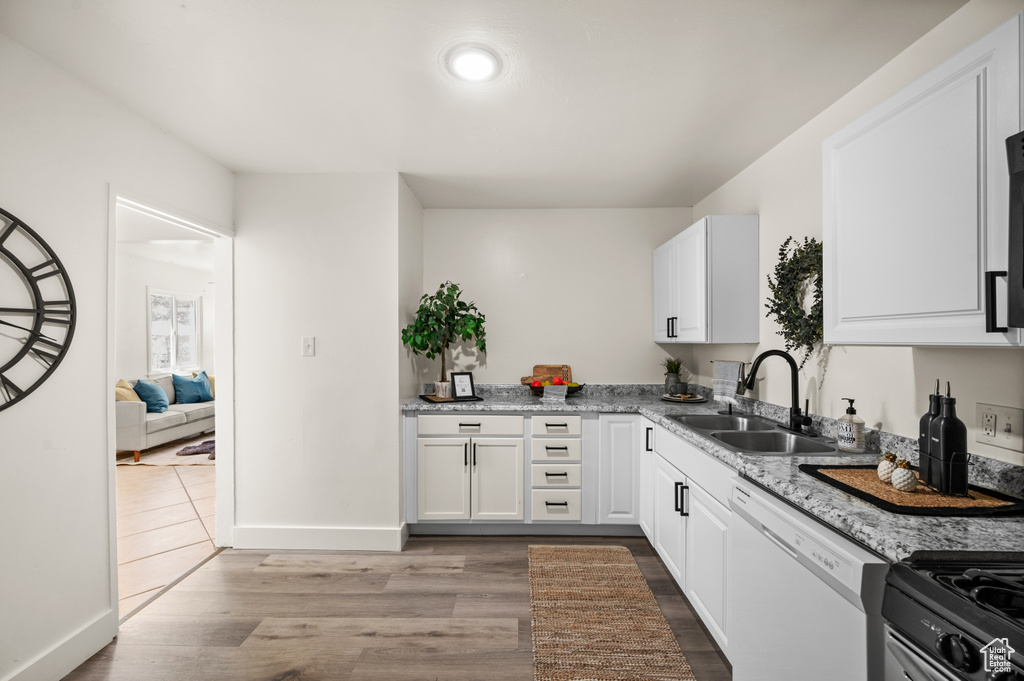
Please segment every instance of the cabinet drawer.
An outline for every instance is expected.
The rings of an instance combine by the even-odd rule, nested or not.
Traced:
[[[533,464],[531,469],[532,473],[532,486],[536,488],[545,487],[550,488],[581,487],[581,464],[573,464]]]
[[[581,490],[575,489],[560,490],[534,489],[532,493],[532,517],[535,521],[540,520],[561,521],[565,522],[574,521],[580,521],[582,517],[582,499]]]
[[[581,428],[582,418],[578,415],[543,415],[541,416],[532,416],[532,421],[533,435],[577,436],[581,435]]]
[[[501,415],[489,415],[470,413],[452,415],[417,415],[418,435],[523,435],[523,416]]]
[[[551,438],[531,438],[532,460],[545,462],[554,461],[581,461],[581,440],[576,438],[557,439]]]

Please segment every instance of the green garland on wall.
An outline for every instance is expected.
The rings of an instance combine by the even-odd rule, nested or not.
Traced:
[[[801,369],[811,354],[823,339],[822,245],[814,239],[804,237],[803,244],[789,236],[779,249],[779,261],[775,268],[775,280],[768,274],[768,282],[772,296],[766,304],[769,318],[773,316],[782,329],[777,332],[784,338],[786,351],[803,351],[804,355],[799,365]],[[810,310],[805,310],[804,305],[807,289],[810,284],[814,284],[813,303]]]

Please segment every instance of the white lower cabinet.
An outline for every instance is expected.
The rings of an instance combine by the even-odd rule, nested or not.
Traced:
[[[468,465],[469,438],[435,439],[420,438],[417,443],[418,487],[418,519],[425,520],[470,519],[470,473]]]
[[[640,416],[636,414],[616,414],[600,414],[599,419],[600,432],[598,522],[602,524],[637,524],[639,520],[639,471],[641,436]]]
[[[736,475],[734,471],[691,444],[660,427],[655,427],[653,462],[653,545],[664,563],[724,653],[728,656],[728,630],[729,592],[726,584],[729,571],[729,529],[732,513],[727,505],[729,492]]]
[[[418,520],[478,519],[483,520],[522,520],[524,497],[524,444],[522,438],[419,438],[417,442],[417,480]]]
[[[659,455],[654,455],[653,515],[654,525],[653,531],[654,535],[653,545],[670,573],[681,586],[685,583],[685,560],[687,525],[684,506],[684,498],[687,486],[687,479],[683,474]]]
[[[686,537],[685,564],[685,595],[725,652],[727,639],[727,583],[729,565],[728,554],[728,530],[732,512],[709,494],[691,481],[688,492],[688,525]]]
[[[654,484],[654,424],[648,418],[641,418],[641,432],[642,440],[639,455],[639,484],[638,488],[639,510],[639,524],[648,540],[653,543],[654,539],[653,531],[654,523],[654,496],[653,492]]]

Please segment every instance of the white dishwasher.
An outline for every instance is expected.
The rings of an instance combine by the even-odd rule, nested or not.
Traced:
[[[880,614],[887,562],[748,481],[740,480],[733,487],[730,502],[734,512],[729,531],[730,568],[728,577],[730,635],[729,652],[734,681],[875,681],[883,678],[883,621]]]

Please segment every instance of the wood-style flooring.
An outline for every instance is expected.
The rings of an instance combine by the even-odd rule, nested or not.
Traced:
[[[731,671],[648,542],[642,538],[552,537],[412,537],[401,553],[225,550],[124,622],[117,639],[65,678],[69,681],[190,681],[197,680],[236,681],[530,681],[533,677],[527,546],[532,543],[617,544],[630,548],[699,681],[731,680]]]
[[[122,466],[115,466],[117,505],[119,611],[122,618],[157,593],[162,588],[195,566],[215,551],[215,466]],[[173,445],[176,451],[191,442],[184,440]]]

